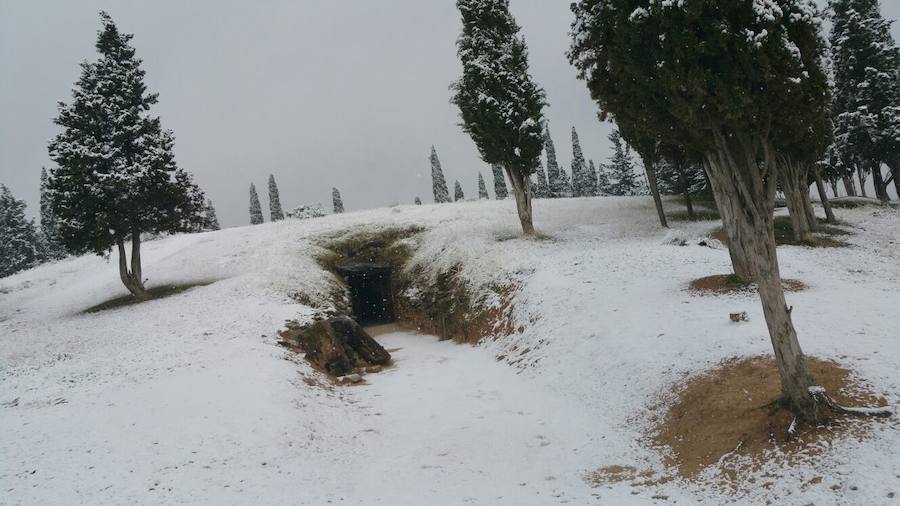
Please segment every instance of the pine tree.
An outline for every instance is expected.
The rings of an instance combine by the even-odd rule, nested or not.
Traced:
[[[204,223],[205,221],[204,229],[207,231],[217,231],[221,229],[217,216],[216,211],[211,200],[207,200],[205,205],[204,214]]]
[[[736,276],[756,281],[780,374],[783,398],[799,418],[817,425],[822,414],[819,404],[822,394],[815,390],[786,304],[775,249],[773,229],[774,198],[780,161],[778,149],[817,130],[818,112],[828,104],[828,83],[822,64],[825,45],[819,34],[821,22],[813,0],[774,0],[751,2],[744,0],[681,0],[677,2],[648,2],[644,0],[579,0],[571,6],[576,18],[572,26],[569,57],[601,109],[601,118],[610,117],[653,140],[686,145],[703,157],[722,217]]]
[[[573,151],[572,174],[572,197],[578,197],[593,196],[596,192],[596,175],[592,176],[591,171],[585,161],[576,129],[573,127],[571,131]]]
[[[492,169],[495,192],[495,199],[500,200],[506,199],[508,196],[508,191],[502,167],[498,164],[493,164]]]
[[[518,35],[520,29],[510,13],[508,0],[456,0],[462,19],[462,35],[457,39],[458,52],[463,68],[463,75],[453,86],[454,93],[453,102],[459,107],[464,130],[472,137],[485,163],[502,165],[510,180],[523,233],[533,236],[531,175],[537,168],[542,146],[543,108],[546,104],[544,91],[534,83],[528,71],[527,49],[523,38]]]
[[[597,169],[597,181],[598,195],[607,196],[612,194],[612,187],[609,176],[609,168],[604,164],[600,164]]]
[[[279,191],[275,180],[274,175],[270,174],[268,181],[268,190],[270,213],[270,221],[274,222],[284,219],[284,213],[280,201]]]
[[[414,199],[414,204],[417,205],[422,205],[422,201],[421,200],[417,195]]]
[[[459,180],[455,181],[454,192],[454,201],[457,202],[464,200],[464,194],[463,190],[459,181],[457,181]]]
[[[41,237],[45,253],[48,259],[61,259],[66,257],[67,253],[59,235],[59,227],[57,218],[53,211],[49,183],[49,177],[45,168],[42,168],[40,178],[40,217]]]
[[[432,146],[430,158],[434,200],[435,203],[446,203],[451,202],[449,192],[439,159],[434,146]]]
[[[544,129],[543,139],[547,162],[547,176],[549,188],[548,198],[557,198],[565,196],[567,192],[566,188],[567,184],[564,172],[562,172],[559,166],[553,141],[548,127]]]
[[[630,155],[630,149],[624,142],[618,130],[614,130],[608,137],[613,144],[613,154],[606,168],[605,172],[612,182],[608,185],[608,194],[616,196],[626,196],[635,195],[639,187],[634,170],[634,165]]]
[[[590,196],[600,196],[600,189],[598,179],[599,175],[595,164],[593,160],[589,160],[588,169],[588,177],[591,182],[590,185]]]
[[[539,163],[538,169],[535,174],[535,179],[533,183],[533,194],[535,198],[547,198],[551,195],[546,173],[543,166],[543,163]]]
[[[177,167],[172,151],[174,140],[173,133],[162,129],[159,118],[150,115],[150,109],[158,100],[157,94],[148,93],[143,81],[145,74],[130,42],[132,35],[120,33],[108,14],[100,13],[102,25],[95,46],[99,54],[97,61],[81,63],[81,74],[74,87],[71,104],[60,103],[55,123],[64,129],[49,144],[50,157],[58,165],[51,172],[48,184],[52,210],[58,219],[59,235],[69,251],[105,254],[114,246],[118,248],[120,279],[136,298],[147,298],[142,271],[140,251],[141,233],[162,233],[194,230],[202,212],[202,191],[194,184],[190,175]],[[126,256],[125,241],[131,241],[130,267]]]
[[[487,190],[485,182],[482,175],[479,170],[478,177],[478,184],[479,200],[486,200],[490,198]]]
[[[15,199],[7,187],[0,183],[0,278],[8,276],[20,271],[33,267],[42,261],[42,254],[39,243],[39,238],[33,222],[25,217],[25,202]]]
[[[878,199],[888,200],[887,183],[881,172],[881,163],[887,163],[891,168],[895,185],[900,167],[900,52],[891,34],[890,23],[882,17],[878,0],[830,0],[833,26],[831,33],[831,58],[833,63],[835,90],[831,109],[835,132],[832,154],[849,173],[856,171],[863,184],[871,172]],[[862,183],[861,191],[866,192]]]
[[[344,212],[344,207],[341,195],[339,190],[335,187],[333,187],[332,194],[333,206],[333,210],[334,214],[339,214]]]
[[[262,213],[261,206],[257,192],[253,183],[251,183],[249,192],[250,198],[250,205],[249,209],[250,219],[250,224],[253,225],[261,224],[265,221]]]

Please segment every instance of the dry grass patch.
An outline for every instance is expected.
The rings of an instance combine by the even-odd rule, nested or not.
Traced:
[[[146,289],[150,297],[146,299],[139,299],[130,294],[125,296],[117,297],[91,307],[83,311],[85,313],[92,313],[125,307],[136,304],[164,298],[183,293],[195,287],[208,286],[216,281],[201,281],[197,282],[173,285],[164,285]]]
[[[733,274],[719,274],[696,279],[690,282],[688,289],[692,292],[699,294],[726,294],[730,293],[755,292],[757,288],[754,283],[747,283],[737,276]],[[803,291],[809,287],[801,281],[794,279],[783,279],[782,284],[785,291],[790,292],[796,292]]]
[[[811,240],[802,240],[798,241],[794,238],[792,225],[789,217],[783,216],[775,217],[774,226],[775,241],[777,246],[782,246],[787,245],[813,247],[830,248],[836,248],[851,247],[849,243],[836,239],[835,236],[844,236],[853,235],[850,231],[830,225],[818,223],[812,230],[813,234]],[[728,244],[728,238],[723,228],[719,227],[708,235],[718,240],[727,246]]]
[[[769,356],[727,360],[716,368],[692,378],[681,385],[666,413],[658,418],[648,435],[656,446],[667,449],[666,463],[682,478],[695,479],[706,468],[717,465],[726,481],[735,481],[745,472],[757,469],[766,462],[777,461],[790,465],[809,458],[817,458],[831,444],[839,444],[843,437],[866,438],[876,421],[871,418],[844,415],[836,416],[828,425],[815,427],[802,423],[793,437],[787,433],[795,415],[782,407],[779,376],[773,358]],[[808,364],[815,381],[826,389],[838,403],[845,405],[885,405],[886,401],[873,393],[847,369],[834,362],[807,357]]]

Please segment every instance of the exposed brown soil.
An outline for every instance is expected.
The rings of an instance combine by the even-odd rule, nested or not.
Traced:
[[[689,290],[701,294],[720,294],[746,292],[755,292],[756,288],[755,284],[745,282],[733,274],[721,274],[701,278],[691,281],[689,285]],[[785,291],[790,292],[797,292],[805,290],[809,287],[799,280],[793,279],[783,279],[782,284]]]
[[[845,236],[853,234],[844,229],[821,223],[813,227],[813,233],[810,239],[797,241],[794,237],[790,217],[780,216],[775,218],[774,223],[774,229],[775,241],[777,246],[791,245],[798,246],[829,248],[837,248],[850,247],[851,244],[834,238],[834,236]],[[728,239],[724,229],[720,227],[710,233],[710,237],[714,238],[726,245],[728,244]]]
[[[802,423],[793,437],[788,432],[794,416],[780,404],[780,383],[774,360],[770,355],[750,358],[728,360],[715,369],[687,380],[675,395],[675,402],[655,421],[655,425],[648,435],[656,446],[668,449],[667,463],[683,478],[694,479],[703,469],[718,463],[725,478],[732,482],[744,471],[755,468],[766,461],[783,460],[788,464],[823,452],[823,442],[839,444],[839,440],[845,436],[863,438],[868,434],[876,419],[848,415],[836,416],[827,426],[815,427]],[[823,386],[839,404],[850,406],[884,406],[886,401],[872,393],[847,369],[834,362],[806,357],[816,384]]]
[[[149,288],[147,291],[150,297],[146,299],[137,299],[131,294],[109,300],[86,309],[83,313],[92,313],[124,307],[140,303],[163,298],[179,294],[196,287],[205,286],[210,285],[216,281],[201,281],[199,282],[175,285],[166,285]]]

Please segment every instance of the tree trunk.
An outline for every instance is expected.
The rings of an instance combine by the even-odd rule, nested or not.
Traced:
[[[655,168],[655,161],[648,157],[642,157],[650,189],[654,202],[660,223],[663,228],[668,228],[667,220],[664,211],[662,200],[658,190],[657,178]]]
[[[791,221],[795,241],[812,241],[811,228],[803,194],[804,189],[809,190],[806,186],[807,176],[803,165],[787,157],[780,157],[779,164],[782,185]]]
[[[883,202],[887,202],[889,199],[887,192],[887,185],[884,180],[881,170],[880,163],[879,163],[872,166],[873,182],[877,199]]]
[[[727,238],[727,244],[734,274],[744,282],[753,282],[753,274],[749,260],[746,256],[749,252],[739,247],[740,241],[740,230],[734,223],[736,219],[734,215],[736,202],[732,201],[725,188],[716,183],[714,179],[708,177],[709,188],[712,194],[721,217],[722,226]],[[711,170],[707,161],[704,173],[708,175]]]
[[[826,214],[826,219],[827,223],[834,224],[837,222],[829,200],[826,194],[826,190],[821,175],[818,165],[813,165],[812,169],[818,193]],[[836,191],[836,184],[835,189]]]
[[[802,194],[808,222],[810,227],[814,229],[818,223],[818,219],[815,213],[815,210],[812,204],[810,196],[811,188],[806,184],[804,184]]]
[[[900,162],[896,161],[888,162],[888,165],[891,171],[892,177],[893,182],[898,199],[900,199]]]
[[[842,177],[845,188],[847,196],[853,197],[857,196],[856,188],[855,187],[855,183],[851,175],[846,175]]]
[[[751,259],[751,266],[758,289],[781,381],[782,395],[797,416],[815,423],[820,417],[816,403],[809,390],[814,384],[808,370],[791,318],[791,310],[786,304],[777,258],[773,224],[774,200],[778,168],[771,147],[747,138],[727,138],[719,132],[715,137],[717,149],[706,154],[711,179],[720,196],[720,209],[727,209],[732,221],[734,244],[729,247],[746,251],[744,256]],[[765,159],[761,169],[758,162],[761,155]]]
[[[837,180],[833,178],[828,180],[829,185],[831,186],[834,198],[838,198],[839,197],[838,184]]]
[[[531,178],[527,176],[521,171],[514,171],[505,167],[506,172],[511,182],[513,189],[521,226],[525,235],[530,236],[535,235],[535,230],[533,226],[532,211]]]
[[[679,175],[679,180],[682,190],[685,204],[687,209],[688,217],[691,221],[695,219],[690,192],[690,188],[687,181],[686,173],[683,162],[678,162],[677,170]]]
[[[149,294],[143,286],[140,251],[140,234],[136,232],[132,232],[132,254],[130,263],[131,267],[129,271],[124,242],[124,238],[120,236],[115,237],[119,255],[119,268],[120,278],[124,285],[132,294],[136,298],[142,300],[149,298]]]
[[[857,174],[859,181],[860,185],[859,192],[862,197],[867,197],[866,186],[867,177],[866,172],[862,165],[857,165]]]

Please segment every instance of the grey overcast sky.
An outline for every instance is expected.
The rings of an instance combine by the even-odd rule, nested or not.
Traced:
[[[177,163],[191,172],[215,204],[223,226],[248,223],[248,185],[255,182],[266,207],[265,185],[269,173],[276,175],[284,207],[320,202],[330,208],[331,186],[340,188],[348,211],[411,202],[415,196],[431,202],[429,150],[435,144],[450,186],[458,179],[469,197],[476,195],[477,171],[490,175],[470,139],[461,132],[447,86],[460,74],[454,46],[460,24],[453,0],[266,0],[262,1],[182,0],[0,0],[0,181],[29,204],[29,214],[36,215],[40,167],[50,165],[45,145],[58,129],[52,124],[57,100],[68,101],[82,60],[96,58],[93,46],[99,25],[98,10],[108,10],[122,31],[136,34],[133,43],[144,62],[149,88],[161,95],[155,111],[175,134]],[[586,156],[600,162],[608,156],[608,126],[596,120],[596,108],[564,56],[571,17],[568,0],[511,0],[511,10],[522,27],[530,49],[532,74],[547,91],[550,107],[546,112],[561,160],[567,167],[571,157],[569,128],[577,127]],[[900,18],[900,1],[882,1],[886,17]]]

